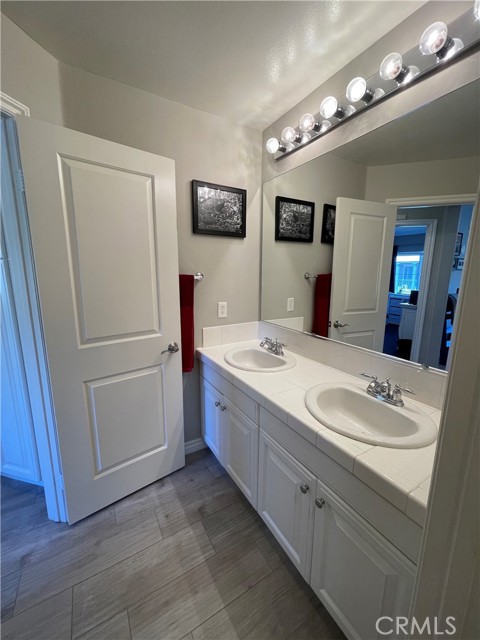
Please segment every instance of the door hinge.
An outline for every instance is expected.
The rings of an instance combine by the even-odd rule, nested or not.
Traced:
[[[26,192],[25,191],[25,187],[24,176],[22,169],[17,169],[15,172],[15,183],[16,189],[22,193]]]

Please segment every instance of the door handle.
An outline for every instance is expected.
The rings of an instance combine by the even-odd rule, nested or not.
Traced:
[[[335,320],[333,324],[333,327],[337,329],[340,328],[344,327],[349,326],[348,323],[344,324],[342,324],[337,320]]]
[[[176,342],[172,342],[168,345],[167,349],[162,351],[161,354],[170,353],[175,353],[179,351],[179,347],[177,343]]]

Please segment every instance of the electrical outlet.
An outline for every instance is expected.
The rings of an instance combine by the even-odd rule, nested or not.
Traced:
[[[291,298],[287,298],[287,312],[291,312],[294,311],[294,299],[293,297]]]
[[[227,316],[227,302],[218,302],[217,305],[217,317],[220,318],[226,318]]]

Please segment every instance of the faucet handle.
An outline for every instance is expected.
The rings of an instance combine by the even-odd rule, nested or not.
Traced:
[[[377,377],[376,375],[372,375],[364,372],[361,372],[360,375],[373,380],[375,381],[379,379]]]
[[[396,384],[395,385],[394,389],[409,393],[409,394],[416,395],[415,391],[412,390],[412,389],[405,387],[400,386],[402,385]]]

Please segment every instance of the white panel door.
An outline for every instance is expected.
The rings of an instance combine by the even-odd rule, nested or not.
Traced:
[[[322,483],[317,480],[317,487],[311,577],[310,585],[348,637],[353,640],[373,640],[385,637],[386,628],[381,626],[379,634],[376,629],[376,621],[384,615],[394,619],[398,616],[407,616],[412,594],[415,571],[414,565]]]
[[[222,414],[221,428],[222,432],[222,464],[253,506],[257,508],[258,455],[258,427],[230,403],[225,401],[220,407]]]
[[[34,120],[18,118],[18,131],[43,326],[55,411],[69,523],[75,522],[184,465],[181,354],[166,352],[169,342],[180,340],[174,161]]]
[[[337,198],[333,263],[333,275],[331,296],[329,337],[347,343],[381,352],[383,348],[389,285],[397,209],[392,205],[345,198]]]
[[[267,435],[260,431],[259,446],[258,509],[259,513],[304,578],[309,582],[313,529],[313,512],[315,493],[315,478],[310,472],[287,453]]]

